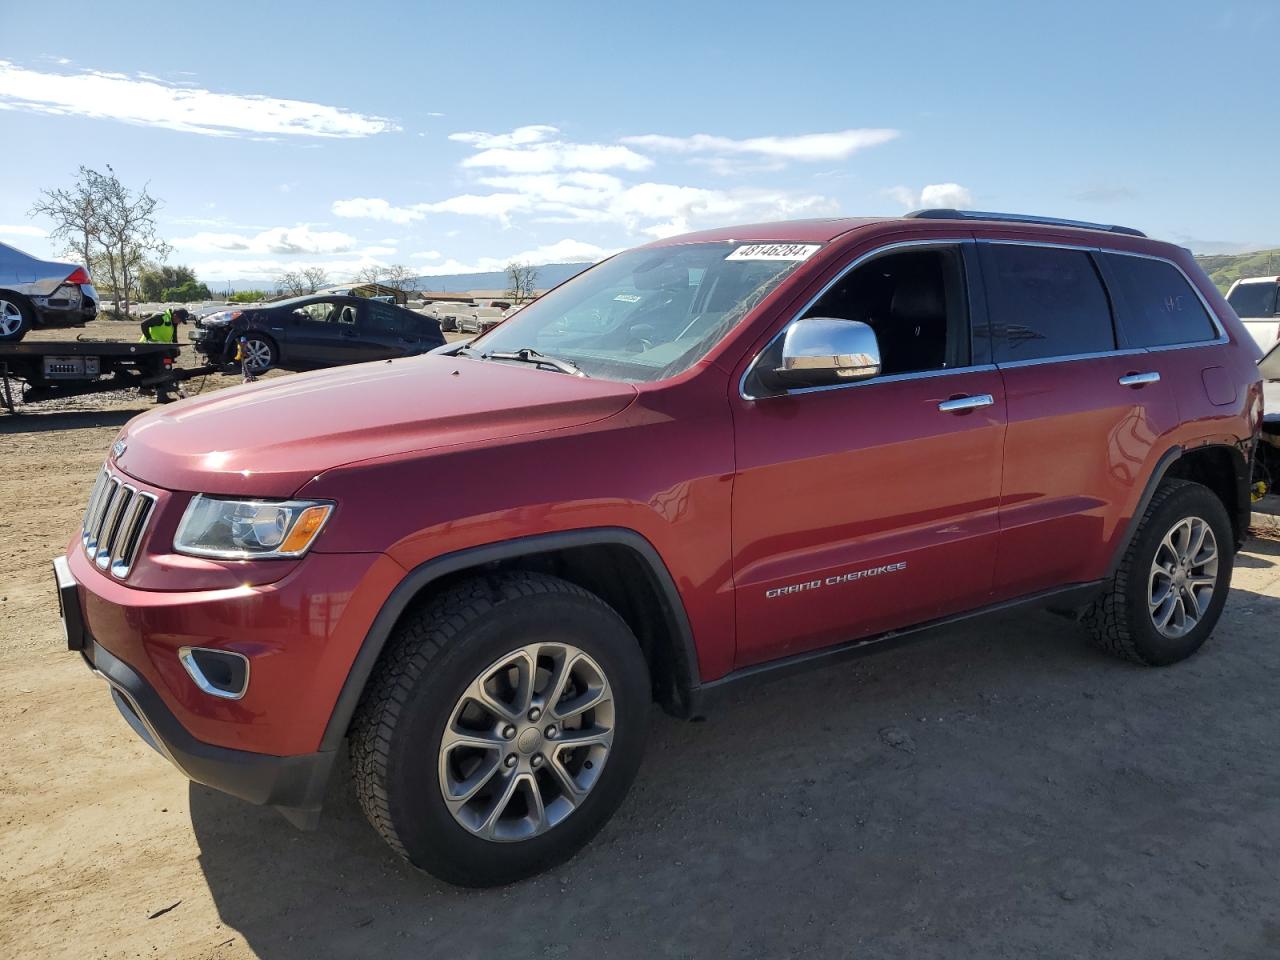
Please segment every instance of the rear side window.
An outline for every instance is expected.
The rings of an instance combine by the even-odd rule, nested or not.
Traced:
[[[1217,331],[1203,304],[1180,270],[1167,261],[1105,252],[1105,257],[1120,303],[1120,332],[1127,347],[1150,347],[1206,341],[1216,338]]]
[[[996,363],[1104,352],[1116,349],[1110,303],[1090,255],[1086,251],[1012,244],[980,243],[993,340],[993,358]]]
[[[373,301],[366,306],[369,316],[369,329],[374,333],[405,334],[407,325],[405,317],[401,310],[381,302]]]
[[[1278,286],[1275,281],[1255,283],[1241,283],[1236,285],[1228,297],[1228,301],[1240,318],[1270,318],[1280,312],[1277,308],[1277,294]]]

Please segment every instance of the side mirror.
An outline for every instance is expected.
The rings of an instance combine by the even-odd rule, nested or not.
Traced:
[[[867,324],[857,321],[815,317],[800,319],[791,325],[784,337],[779,365],[773,371],[774,380],[787,388],[830,385],[853,382],[877,376],[881,370],[881,357],[875,332]]]

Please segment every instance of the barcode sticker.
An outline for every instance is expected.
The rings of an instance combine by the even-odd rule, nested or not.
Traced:
[[[760,244],[749,244],[738,247],[724,259],[728,260],[802,261],[807,259],[820,249],[821,244],[781,243],[764,243]]]

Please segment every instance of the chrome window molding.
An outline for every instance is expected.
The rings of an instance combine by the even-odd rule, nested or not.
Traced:
[[[739,396],[747,401],[847,389],[902,380],[914,380],[973,371],[996,370],[1006,367],[1035,366],[1041,364],[1066,364],[1078,360],[1097,360],[1102,357],[1122,357],[1200,347],[1216,347],[1231,341],[1216,312],[1181,265],[1166,257],[1091,243],[1065,243],[1024,239],[956,237],[930,237],[884,244],[862,254],[837,274],[784,324],[755,355],[739,380]],[[746,391],[746,382],[765,352],[806,312],[849,273],[882,253],[908,247],[950,247],[962,243],[1001,243],[1007,246],[1046,247],[1056,250],[1077,250],[1089,253],[1105,253],[1156,261],[1172,266],[1195,294],[1217,333],[1217,338],[1205,340],[1189,340],[1183,343],[1163,343],[1155,347],[1118,347],[1094,353],[1029,358],[976,366],[950,367],[940,370],[924,370],[910,374],[891,374],[845,384],[830,384],[825,387],[805,387],[755,398]],[[1103,275],[1103,287],[1110,291]]]
[[[995,368],[991,365],[958,367],[874,377],[850,383],[798,388],[759,397],[750,395],[746,388],[747,381],[762,357],[786,331],[849,273],[869,260],[892,250],[917,247],[956,246],[974,242],[973,236],[947,237],[941,236],[893,242],[876,247],[857,257],[841,270],[797,311],[755,355],[739,379],[739,396],[746,401],[766,400],[778,397],[845,389],[882,383],[937,376]]]

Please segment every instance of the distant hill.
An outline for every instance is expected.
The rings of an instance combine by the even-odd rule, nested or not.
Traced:
[[[1196,255],[1196,259],[1208,274],[1218,288],[1224,293],[1237,278],[1255,276],[1270,276],[1280,274],[1280,248],[1233,255]]]
[[[471,290],[502,290],[508,286],[508,279],[503,271],[418,277],[415,283],[416,289],[424,291],[451,292],[463,292]],[[590,263],[558,263],[537,266],[536,289],[542,290],[555,286],[588,268]]]

